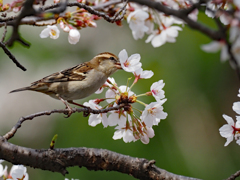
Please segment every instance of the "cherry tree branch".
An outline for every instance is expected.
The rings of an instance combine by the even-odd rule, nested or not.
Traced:
[[[6,55],[8,55],[8,56],[16,65],[18,67],[24,71],[26,71],[26,68],[18,62],[18,61],[12,53],[11,53],[3,42],[0,42],[0,47],[2,48]]]
[[[57,113],[67,114],[70,111],[67,109],[56,109],[54,110],[44,111],[36,113],[23,117],[20,118],[16,124],[17,125],[14,125],[12,129],[3,136],[6,140],[8,140],[13,137],[19,128],[21,127],[22,123],[26,121],[27,120],[31,120],[35,118],[35,117],[46,116],[46,115],[48,116],[52,114]],[[77,113],[84,112],[84,114],[88,114],[90,113],[94,114],[107,113],[107,112],[120,109],[124,107],[124,104],[116,106],[112,107],[110,107],[105,109],[101,109],[97,110],[89,108],[73,108],[72,111],[73,109],[72,113]]]
[[[139,179],[146,180],[188,180],[199,180],[199,179],[178,175],[169,172],[154,165],[156,161],[152,160],[148,160],[141,158],[132,157],[107,150],[103,149],[87,148],[83,147],[83,148],[49,149],[41,149],[41,150],[22,147],[9,143],[4,137],[0,136],[0,159],[3,159],[14,164],[21,164],[35,168],[38,168],[54,172],[58,172],[64,175],[69,173],[66,168],[74,166],[85,167],[89,170],[93,170],[97,171],[101,170],[111,171],[115,171],[127,174]]]
[[[231,177],[229,177],[225,180],[234,180],[238,177],[240,176],[240,170],[238,171],[230,176]]]
[[[117,171],[123,173],[128,174],[136,178],[140,179],[173,180],[171,179],[180,180],[198,180],[198,179],[174,174],[169,172],[154,165],[156,161],[152,160],[148,160],[141,158],[137,158],[124,155],[104,149],[84,148],[51,149],[40,150],[22,147],[9,143],[7,140],[14,136],[17,131],[26,120],[31,120],[37,117],[46,115],[50,115],[54,113],[61,113],[65,114],[70,111],[66,109],[60,109],[58,110],[45,111],[36,113],[20,118],[16,125],[7,133],[3,136],[0,136],[0,159],[3,159],[14,164],[20,164],[28,166],[35,168],[39,168],[44,170],[48,170],[54,172],[58,172],[64,175],[68,173],[66,168],[74,166],[85,167],[90,170],[96,170]],[[125,107],[125,103],[117,106],[97,110],[89,108],[73,108],[73,113],[81,112],[97,114],[102,113],[106,113],[113,110],[118,110]]]

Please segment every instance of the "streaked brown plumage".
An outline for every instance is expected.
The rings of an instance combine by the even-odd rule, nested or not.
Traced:
[[[39,80],[34,82],[29,86],[17,89],[10,92],[10,93],[28,90],[40,92],[48,95],[56,99],[60,99],[66,106],[71,112],[72,108],[68,105],[66,101],[73,104],[80,105],[72,101],[74,100],[81,99],[86,97],[92,94],[98,89],[106,82],[107,78],[119,69],[122,69],[119,61],[117,56],[111,53],[106,52],[97,55],[91,60],[59,72],[54,73]]]

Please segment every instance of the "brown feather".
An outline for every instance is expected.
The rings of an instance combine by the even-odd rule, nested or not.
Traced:
[[[35,85],[39,83],[48,83],[59,82],[76,81],[81,81],[85,79],[86,77],[85,73],[86,75],[88,71],[88,70],[92,69],[88,64],[88,62],[87,62],[80,64],[62,71],[60,72],[54,73],[41,79],[41,80],[36,81],[32,83],[31,84],[31,85]]]

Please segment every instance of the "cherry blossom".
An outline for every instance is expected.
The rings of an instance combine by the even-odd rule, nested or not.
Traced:
[[[161,99],[165,98],[164,92],[165,93],[162,89],[165,85],[166,84],[162,81],[164,80],[159,80],[159,81],[152,84],[150,88],[152,93],[152,94],[156,100],[156,101],[160,101]]]
[[[234,104],[233,102],[233,107],[232,108],[236,113],[240,114],[240,102],[235,102]]]
[[[41,39],[42,38],[46,38],[50,36],[50,38],[55,39],[57,39],[59,36],[60,32],[57,26],[56,25],[50,26],[52,25],[48,25],[47,28],[46,28],[43,30],[42,31],[40,34]]]
[[[150,127],[146,127],[146,130],[142,133],[144,133],[144,135],[140,137],[140,138],[142,142],[142,143],[147,144],[149,143],[149,138],[153,138],[155,135],[154,130]]]
[[[104,88],[102,87],[100,87],[95,93],[95,94],[99,94],[102,93]]]
[[[7,173],[7,166],[5,166],[5,169],[1,163],[5,161],[0,159],[0,178]]]
[[[188,15],[188,17],[195,21],[197,21],[198,17],[198,13],[199,13],[198,9],[195,9],[193,12]]]
[[[109,104],[110,103],[114,101],[115,101],[115,97],[117,93],[117,91],[113,89],[108,89],[105,94],[106,100]]]
[[[11,180],[11,179],[15,180],[19,180],[19,179],[23,180],[27,180],[29,179],[27,171],[27,168],[22,165],[13,165],[10,171],[9,176],[13,178],[9,179],[9,178],[6,180]]]
[[[146,32],[150,29],[145,25],[145,21],[149,16],[149,14],[141,9],[137,9],[129,14],[127,18],[127,22],[129,23],[129,26],[132,31],[132,34],[135,40],[143,38],[145,32]]]
[[[108,115],[108,120],[109,126],[117,126],[115,125],[123,126],[125,125],[127,120],[126,117],[126,113],[125,113],[120,110],[117,111],[111,112],[110,113],[109,117]]]
[[[221,61],[225,61],[230,58],[229,57],[227,46],[225,41],[213,41],[208,44],[203,45],[202,44],[201,49],[206,52],[212,52],[210,53],[216,52],[220,50],[221,50],[221,54],[220,57]]]
[[[142,114],[142,116],[141,118],[144,123],[149,127],[152,127],[154,125],[158,125],[158,123],[159,123],[161,119],[166,119],[167,115],[167,113],[165,112],[163,112],[163,108],[162,104],[167,100],[165,99],[163,100],[162,100],[158,102],[152,102],[148,105],[145,108]]]
[[[114,86],[118,86],[117,85],[114,78],[110,77],[109,76],[106,82],[105,82],[103,86],[98,89],[95,93],[98,94],[102,93],[102,92],[105,86],[106,87],[113,88],[114,90]]]
[[[91,114],[89,117],[88,124],[91,126],[95,127],[96,125],[101,123],[102,121],[103,126],[106,127],[108,126],[108,121],[106,113],[102,113],[98,114]],[[90,100],[89,102],[86,102],[82,105],[89,107],[93,109],[102,109],[102,107],[100,105],[96,104],[94,100]]]
[[[151,78],[154,74],[151,70],[144,70],[144,72],[142,68],[140,68],[134,72],[133,73],[136,78],[141,79],[147,79]]]
[[[107,81],[105,82],[106,86],[109,86],[107,87],[112,88],[113,86],[117,86],[117,83],[116,83],[114,78],[112,77],[108,77]]]
[[[239,65],[240,63],[240,37],[238,37],[235,41],[232,46],[232,52],[238,63]]]
[[[223,118],[226,120],[228,124],[223,125],[219,130],[221,136],[227,139],[226,143],[223,145],[226,146],[231,142],[232,142],[236,132],[237,132],[238,135],[239,134],[240,130],[240,116],[237,116],[237,120],[236,125],[234,122],[232,118],[226,115],[223,115]],[[238,137],[238,136],[237,134],[236,137],[237,139]]]
[[[118,127],[114,128],[118,130],[114,132],[113,140],[114,138],[114,140],[123,138],[123,141],[126,143],[130,142],[135,141],[135,137],[133,136],[133,132],[129,129],[125,129],[125,128],[121,126],[116,126]]]
[[[152,46],[155,47],[159,47],[166,43],[167,42],[173,43],[176,42],[176,38],[178,35],[178,31],[179,31],[183,30],[179,27],[177,26],[172,26],[165,28],[162,30],[156,30],[149,36],[145,42],[147,43],[151,42]]]
[[[208,1],[210,2],[207,2],[205,13],[208,17],[214,18],[215,16],[215,11],[219,9],[221,6],[221,4],[217,5],[212,2],[213,1]]]
[[[71,29],[69,32],[68,40],[70,44],[75,44],[79,41],[80,37],[80,32],[76,29]]]
[[[67,25],[62,21],[59,23],[60,27],[63,31],[68,33],[70,30],[69,26]]]
[[[141,68],[142,64],[141,62],[140,64],[140,60],[141,58],[139,54],[134,54],[129,57],[128,56],[127,52],[124,48],[121,52],[120,50],[119,56],[118,54],[119,60],[123,69],[127,72],[134,72],[140,68]]]
[[[235,42],[238,38],[240,34],[240,28],[237,26],[231,26],[229,32],[229,38],[230,42]]]

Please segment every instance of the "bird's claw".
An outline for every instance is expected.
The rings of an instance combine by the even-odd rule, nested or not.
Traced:
[[[65,118],[69,118],[74,111],[73,110],[71,107],[66,107],[66,111],[67,110],[69,111],[64,113],[66,116],[63,117]]]
[[[86,106],[83,108],[87,108],[89,110],[87,111],[83,111],[83,117],[85,117],[89,116],[91,108]]]

